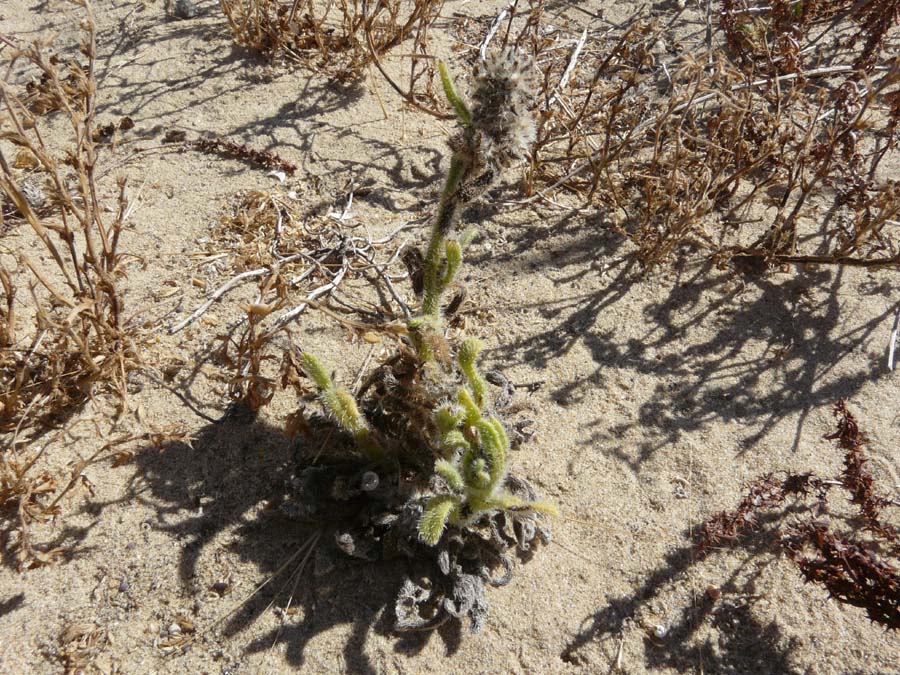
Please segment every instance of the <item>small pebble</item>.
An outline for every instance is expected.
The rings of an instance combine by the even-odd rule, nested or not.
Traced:
[[[48,201],[46,194],[41,184],[37,179],[31,177],[23,180],[19,185],[20,190],[28,203],[33,209],[39,209],[46,205]]]
[[[198,14],[198,9],[196,3],[192,0],[175,0],[173,7],[173,15],[177,18],[182,20],[195,18]]]
[[[366,492],[375,490],[379,484],[379,477],[374,471],[366,471],[361,478],[361,489]]]

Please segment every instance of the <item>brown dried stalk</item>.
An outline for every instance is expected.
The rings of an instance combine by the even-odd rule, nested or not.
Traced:
[[[287,299],[286,289],[280,276],[277,271],[264,278],[260,284],[257,298],[254,302],[241,304],[246,316],[246,320],[235,341],[231,334],[216,336],[223,343],[217,354],[218,359],[227,367],[231,374],[229,382],[229,394],[232,400],[246,403],[251,410],[257,410],[269,402],[276,391],[274,380],[263,373],[263,363],[270,361],[278,361],[278,357],[267,353],[269,337],[265,333],[262,323],[266,317],[282,308]],[[264,300],[269,296],[275,296],[268,303]]]
[[[279,170],[292,177],[297,169],[296,165],[283,159],[275,152],[271,150],[259,150],[242,143],[238,143],[230,139],[214,137],[208,137],[186,142],[188,146],[203,152],[220,154],[232,158],[242,159],[273,170]]]

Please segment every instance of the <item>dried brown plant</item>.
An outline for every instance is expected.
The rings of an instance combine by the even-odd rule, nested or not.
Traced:
[[[208,294],[207,299],[194,312],[171,327],[170,332],[177,333],[204,315],[217,301],[250,281],[258,285],[251,300],[240,303],[241,318],[215,338],[219,345],[215,355],[225,367],[229,396],[255,410],[268,403],[276,390],[285,342],[275,340],[311,307],[327,314],[362,340],[374,343],[397,332],[390,320],[409,311],[393,286],[391,266],[400,267],[401,248],[394,243],[397,235],[410,226],[405,224],[379,240],[352,231],[359,226],[344,221],[348,211],[319,214],[312,212],[298,213],[298,204],[288,197],[261,191],[240,192],[227,206],[212,232],[211,252],[228,256],[224,266],[235,274]],[[374,286],[383,299],[391,297],[396,307],[372,303],[353,289],[354,285]]]
[[[900,629],[900,571],[896,563],[889,563],[881,559],[865,545],[842,537],[830,531],[825,523],[806,522],[789,529],[781,545],[786,554],[799,568],[806,581],[824,586],[832,597],[843,603],[864,609],[871,620],[892,629]]]
[[[81,66],[76,59],[44,58],[45,45],[37,43],[11,50],[9,62],[23,61],[40,72],[44,95],[52,100],[65,130],[64,148],[51,142],[36,115],[33,96],[8,79],[0,82],[0,192],[13,207],[4,217],[16,219],[27,226],[17,233],[18,246],[0,249],[0,287],[2,291],[0,318],[0,501],[3,523],[16,531],[21,566],[50,562],[59,551],[41,552],[29,543],[28,525],[57,515],[61,497],[86,480],[81,472],[86,465],[110,457],[109,448],[78,464],[68,483],[41,467],[60,430],[37,446],[27,440],[65,426],[68,415],[88,399],[104,393],[120,413],[124,405],[128,375],[138,364],[138,329],[127,321],[120,285],[125,255],[118,249],[129,211],[124,177],[116,182],[116,209],[105,209],[97,172],[98,148],[95,142],[96,83],[94,69],[96,50],[94,20],[89,3],[78,3],[85,9],[79,53],[87,62]],[[39,175],[44,198],[37,204],[25,181]],[[22,156],[27,158],[28,176],[20,169]]]
[[[785,0],[758,6],[742,0],[727,0],[711,6],[719,15],[719,31],[711,20],[705,38],[693,45],[675,45],[662,21],[639,12],[617,27],[591,31],[555,12],[550,18],[542,0],[515,3],[488,24],[462,21],[461,42],[477,43],[486,30],[489,39],[517,44],[532,53],[542,72],[534,97],[540,112],[538,138],[524,182],[534,194],[521,202],[600,210],[608,227],[618,230],[634,243],[639,261],[651,267],[687,247],[721,263],[738,257],[760,269],[775,263],[797,263],[892,266],[900,262],[900,246],[890,234],[900,203],[890,166],[899,159],[897,129],[900,118],[900,64],[890,56],[898,17],[898,3],[886,0],[859,3],[841,0],[796,3]]]
[[[21,273],[14,279],[5,271],[3,283],[7,306],[5,336],[20,336],[4,370],[0,409],[0,430],[9,431],[21,425],[27,415],[44,415],[64,408],[89,396],[92,383],[105,382],[124,394],[124,376],[136,359],[131,337],[125,330],[122,301],[116,283],[122,272],[122,256],[118,248],[128,208],[125,179],[118,180],[118,208],[106,217],[96,181],[97,150],[93,140],[96,83],[93,78],[94,38],[92,18],[87,20],[87,31],[80,49],[89,61],[85,70],[70,62],[68,69],[78,76],[77,105],[70,104],[71,92],[65,97],[58,67],[42,59],[38,46],[27,46],[11,58],[23,58],[43,69],[58,91],[74,147],[64,151],[62,157],[45,142],[39,123],[8,82],[0,82],[0,96],[4,112],[2,142],[36,159],[36,170],[44,176],[54,208],[51,216],[41,217],[21,187],[21,175],[7,158],[7,149],[0,149],[0,188],[30,228],[38,246],[47,253],[52,263],[48,269],[23,249],[12,252]],[[31,335],[19,334],[15,320],[16,283],[27,279],[33,304],[28,306],[35,328]]]
[[[283,172],[287,175],[293,175],[297,169],[296,165],[281,158],[278,154],[271,150],[260,150],[226,138],[207,137],[192,141],[188,141],[186,145],[206,153],[214,153],[233,158],[242,159],[266,168]]]
[[[343,80],[355,80],[366,74],[367,67],[407,39],[412,39],[411,53],[421,56],[425,53],[429,29],[439,14],[444,0],[380,0],[370,4],[363,0],[342,0],[338,2],[323,2],[319,0],[219,0],[236,42],[270,58],[284,58],[304,64]],[[409,92],[415,89],[418,81],[423,75],[423,67],[415,57],[410,62]]]
[[[876,492],[875,478],[866,468],[866,440],[855,419],[843,400],[834,405],[839,430],[825,438],[838,441],[844,453],[844,471],[835,479],[823,479],[810,474],[789,473],[782,479],[770,473],[754,480],[735,509],[716,514],[703,523],[697,534],[697,548],[702,554],[723,543],[737,544],[749,532],[760,528],[759,515],[765,513],[775,516],[767,527],[780,533],[779,547],[798,567],[805,580],[825,587],[831,596],[843,603],[863,608],[871,619],[889,628],[900,629],[900,529],[884,520],[883,509],[900,505],[897,501]],[[830,513],[828,496],[835,488],[845,492],[856,511],[856,516],[869,536],[863,536],[857,528],[840,528],[840,520]],[[797,498],[799,512],[789,520],[783,508],[789,498]]]
[[[287,301],[288,296],[280,274],[274,272],[265,276],[260,283],[256,301],[240,305],[246,316],[239,326],[228,334],[216,336],[221,345],[217,353],[218,360],[226,367],[229,374],[229,396],[233,401],[245,403],[252,410],[257,410],[269,402],[276,391],[276,380],[263,369],[266,362],[279,362],[275,346],[270,344],[271,335],[267,333],[263,323],[268,316],[282,308]]]

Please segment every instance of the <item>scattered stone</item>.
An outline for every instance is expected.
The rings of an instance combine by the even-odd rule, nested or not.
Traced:
[[[180,20],[185,20],[195,18],[199,13],[197,5],[193,0],[175,0],[173,7],[173,16]]]
[[[370,471],[363,472],[361,479],[361,489],[365,492],[370,492],[376,489],[379,484],[379,477],[377,473]]]
[[[22,180],[19,186],[22,193],[31,208],[37,210],[47,205],[48,201],[45,191],[39,179],[35,176],[31,176]]]

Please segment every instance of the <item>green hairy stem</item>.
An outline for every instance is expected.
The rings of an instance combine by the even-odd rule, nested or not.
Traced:
[[[453,280],[462,262],[462,251],[466,243],[471,237],[471,231],[463,234],[463,241],[454,241],[446,239],[456,223],[459,214],[466,203],[464,186],[471,183],[476,172],[477,162],[471,151],[463,148],[456,150],[453,154],[440,199],[436,210],[429,243],[424,257],[423,276],[424,296],[420,315],[409,324],[414,336],[418,335],[417,343],[420,359],[432,360],[434,355],[421,337],[421,330],[441,331],[440,309],[442,296]],[[466,126],[471,125],[471,112],[456,91],[445,65],[440,62],[439,67],[445,95],[462,123]]]
[[[469,125],[472,120],[471,113],[463,100],[457,93],[451,77],[443,61],[438,61],[438,67],[441,81],[445,96],[453,108],[462,123]]]
[[[319,391],[319,397],[325,410],[335,421],[339,427],[352,434],[360,451],[372,460],[379,460],[383,458],[383,449],[373,436],[367,421],[360,412],[355,398],[346,389],[335,385],[328,371],[317,357],[307,351],[300,356],[300,366],[304,373],[314,381]]]
[[[463,342],[458,351],[457,358],[460,368],[466,379],[473,395],[474,403],[480,408],[484,407],[487,383],[478,371],[475,363],[478,356],[483,347],[483,343],[479,340],[473,338],[469,338]]]

